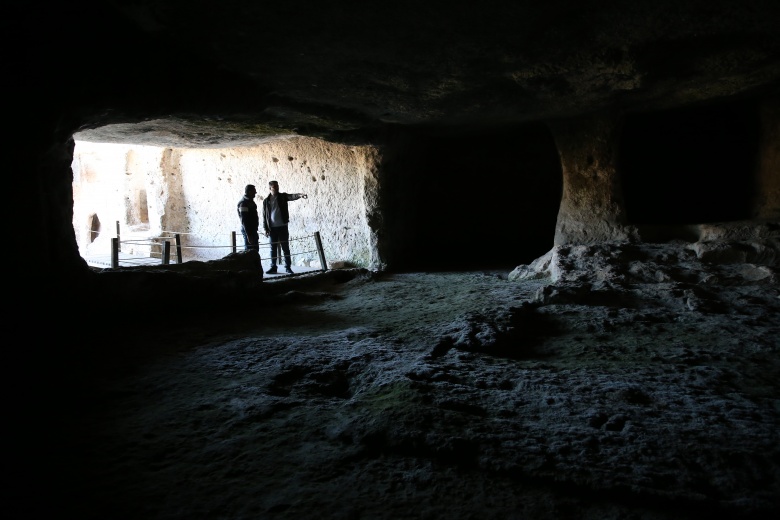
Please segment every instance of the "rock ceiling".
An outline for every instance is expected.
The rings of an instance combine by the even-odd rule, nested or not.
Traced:
[[[379,129],[392,125],[497,125],[575,117],[607,109],[621,113],[663,109],[739,96],[752,96],[779,88],[780,77],[780,3],[773,0],[746,1],[560,2],[495,1],[466,3],[405,1],[383,2],[344,1],[333,4],[307,1],[279,2],[136,0],[99,5],[66,14],[89,33],[70,32],[73,48],[88,73],[87,59],[96,39],[103,42],[104,59],[115,56],[114,77],[93,78],[81,139],[188,146],[235,144],[280,133],[335,136]]]

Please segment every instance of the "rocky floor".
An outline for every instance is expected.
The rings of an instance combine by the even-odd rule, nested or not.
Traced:
[[[780,286],[775,263],[724,254],[746,248],[738,243],[709,258],[690,244],[608,245],[557,249],[536,264],[505,271],[388,274],[354,270],[312,274],[266,283],[287,284],[275,302],[241,313],[229,306],[155,327],[127,327],[89,354],[90,362],[75,372],[61,406],[71,406],[57,465],[63,511],[82,519],[261,519],[339,518],[348,519],[645,519],[700,518],[716,514],[732,518],[768,518],[778,512],[780,491]]]

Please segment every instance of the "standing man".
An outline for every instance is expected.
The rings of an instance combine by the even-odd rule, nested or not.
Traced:
[[[248,184],[245,188],[244,196],[240,200],[237,205],[238,214],[241,224],[241,229],[245,244],[245,249],[259,251],[259,219],[257,206],[253,199],[256,194],[256,189],[254,185]]]
[[[263,220],[265,236],[270,236],[271,260],[271,267],[265,274],[275,274],[277,270],[277,261],[281,261],[277,257],[277,244],[281,244],[284,254],[286,273],[292,273],[288,226],[289,219],[288,202],[301,198],[308,199],[308,194],[298,193],[280,193],[278,182],[274,180],[269,182],[270,193],[263,203]]]

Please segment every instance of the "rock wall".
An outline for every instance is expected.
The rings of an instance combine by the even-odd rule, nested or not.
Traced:
[[[153,247],[148,242],[148,238],[162,236],[170,192],[166,164],[171,160],[169,151],[159,147],[96,143],[76,141],[72,165],[73,175],[73,227],[80,253],[83,257],[111,254],[111,239],[119,234],[121,249],[124,253],[148,256]]]
[[[122,199],[124,189],[122,184],[125,179],[125,172],[127,147],[120,145],[105,145],[99,150],[93,146],[76,143],[72,165],[73,173],[73,227],[80,252],[84,255],[96,254],[100,252],[110,252],[111,239],[116,234],[115,221],[124,222]]]

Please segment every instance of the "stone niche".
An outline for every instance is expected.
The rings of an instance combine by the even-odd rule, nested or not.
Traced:
[[[122,253],[158,256],[161,240],[170,240],[178,233],[181,239],[183,261],[195,260],[206,261],[221,258],[232,252],[234,239],[238,250],[244,250],[236,206],[247,184],[255,184],[258,192],[255,200],[260,207],[268,191],[268,181],[277,180],[283,192],[308,194],[308,198],[291,202],[290,234],[294,264],[321,268],[314,233],[319,233],[327,262],[374,268],[379,262],[369,218],[378,202],[374,177],[379,150],[371,146],[348,146],[300,136],[279,137],[251,145],[220,148],[177,148],[147,145],[100,143],[80,140],[78,132],[74,137],[73,176],[73,225],[80,253],[84,257],[110,254],[111,240],[119,234]],[[261,258],[270,256],[263,248]]]

